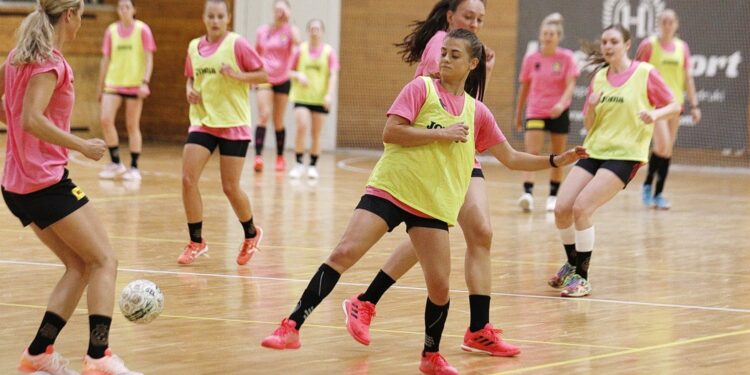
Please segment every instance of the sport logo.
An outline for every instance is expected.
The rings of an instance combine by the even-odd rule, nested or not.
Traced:
[[[75,196],[77,200],[80,200],[87,196],[86,195],[79,187],[76,187],[71,190],[71,193]]]
[[[631,4],[631,0],[605,0],[603,6],[603,11],[602,24],[604,28],[618,24],[632,31],[632,26],[636,27],[634,35],[638,38],[642,38],[656,33],[657,16],[667,7],[663,0],[640,0],[634,12]]]
[[[430,129],[441,129],[445,127],[433,121],[431,121],[429,125],[425,128]]]

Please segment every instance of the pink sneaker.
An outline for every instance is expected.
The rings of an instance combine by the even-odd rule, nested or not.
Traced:
[[[263,232],[259,226],[255,226],[256,232],[256,236],[252,238],[244,240],[241,246],[236,260],[237,264],[242,265],[247,264],[254,254],[255,252],[259,251],[258,245],[260,244],[262,238]]]
[[[255,172],[262,172],[264,165],[264,163],[262,157],[263,156],[257,155],[254,160],[254,168]]]
[[[355,296],[343,301],[342,306],[346,316],[346,322],[347,330],[352,337],[361,344],[366,345],[370,345],[370,338],[369,329],[372,317],[376,315],[376,310],[375,305],[367,301],[360,301],[357,294]]]
[[[284,171],[285,169],[285,160],[283,156],[279,155],[278,157],[277,155],[275,170],[278,171]]]
[[[83,361],[83,370],[80,375],[143,375],[143,373],[131,371],[124,364],[123,360],[116,355],[112,354],[111,349],[106,349],[105,356],[99,359],[94,359],[86,355]]]
[[[419,369],[423,374],[436,375],[458,375],[458,370],[450,365],[439,352],[425,352],[422,356]]]
[[[207,253],[208,249],[207,244],[204,239],[201,243],[191,242],[185,247],[182,254],[178,258],[178,264],[183,265],[188,265],[193,263],[196,258]]]
[[[67,368],[69,361],[63,358],[59,353],[55,352],[53,346],[49,345],[44,353],[37,355],[30,355],[27,349],[23,351],[17,370],[22,373],[41,373],[53,375],[78,375],[79,373]]]
[[[299,340],[299,331],[295,328],[297,323],[286,318],[281,321],[280,326],[273,333],[273,334],[263,339],[261,345],[266,348],[282,350],[287,349],[297,349],[301,347],[301,344]]]
[[[465,334],[463,343],[460,347],[465,351],[471,352],[484,353],[493,356],[509,357],[514,356],[520,353],[520,349],[513,345],[507,343],[502,340],[500,336],[502,330],[493,328],[491,324],[487,323],[484,328],[476,332],[471,332],[468,328]]]

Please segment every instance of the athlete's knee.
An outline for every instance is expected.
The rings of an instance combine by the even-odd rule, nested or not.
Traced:
[[[428,294],[430,299],[434,304],[439,305],[444,305],[449,302],[450,298],[449,284],[448,277],[447,277],[429,281],[431,282],[428,285]]]
[[[576,220],[585,219],[590,217],[593,213],[593,209],[590,205],[586,203],[581,200],[576,200],[572,208],[573,216]]]
[[[328,258],[327,263],[331,264],[336,270],[346,270],[352,266],[359,259],[359,250],[354,242],[343,239],[335,248]]]
[[[231,182],[226,182],[222,183],[222,188],[224,193],[227,197],[231,198],[235,197],[239,195],[243,192],[241,188],[240,187],[239,181],[233,181]]]
[[[270,111],[267,109],[260,109],[259,112],[259,123],[263,125],[265,125],[267,124],[270,117]]]
[[[573,214],[573,206],[563,201],[557,200],[554,211],[555,216],[556,220],[564,220],[572,218]]]
[[[479,251],[489,251],[492,243],[493,233],[491,225],[485,221],[486,222],[470,226],[465,234],[468,246],[468,251],[470,252],[474,250]]]
[[[199,176],[194,176],[191,174],[187,173],[183,173],[182,180],[182,184],[183,190],[191,190],[197,188],[199,179]]]

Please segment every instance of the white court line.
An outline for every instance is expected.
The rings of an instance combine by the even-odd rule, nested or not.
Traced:
[[[100,169],[103,167],[99,164],[84,157],[79,152],[71,151],[69,154],[69,160],[74,163],[83,166],[95,169]],[[181,175],[166,172],[155,172],[140,170],[142,175],[151,176],[162,177],[181,178]]]
[[[692,310],[725,312],[736,313],[750,314],[750,309],[688,305],[644,302],[589,298],[568,298],[525,294],[492,292],[491,295],[497,296],[554,300],[560,301],[579,302],[585,301],[637,306],[658,307]],[[168,275],[175,275],[198,276],[231,279],[238,279],[261,280],[306,283],[310,280],[270,277],[234,275],[173,271],[138,269],[128,268],[118,268],[119,271]],[[63,267],[63,264],[38,262],[5,260],[0,260],[0,264],[17,265],[28,265],[50,267]],[[408,286],[394,285],[390,288],[396,289],[422,291],[426,291],[426,287],[414,287]],[[370,284],[344,282],[340,282],[337,284],[351,286],[366,287]],[[451,289],[450,292],[467,294],[469,291]]]

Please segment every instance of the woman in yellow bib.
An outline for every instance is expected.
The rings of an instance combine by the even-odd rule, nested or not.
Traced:
[[[698,106],[698,102],[694,80],[690,72],[690,51],[687,43],[675,36],[680,24],[674,9],[666,9],[658,16],[659,34],[643,40],[639,46],[636,55],[636,60],[648,62],[656,68],[672,91],[675,99],[684,108],[685,93],[687,94],[690,106],[690,112],[694,125],[701,121],[701,112]],[[665,210],[671,208],[671,204],[662,194],[667,176],[680,123],[679,114],[655,122],[652,150],[648,167],[648,173],[642,189],[642,200],[644,205],[648,207],[654,207]],[[653,187],[654,176],[658,176],[658,180]]]
[[[109,150],[111,161],[98,175],[103,179],[112,179],[120,176],[127,180],[142,180],[138,167],[138,162],[142,147],[142,138],[140,130],[140,122],[143,100],[150,95],[149,83],[153,68],[153,57],[156,47],[151,30],[144,22],[135,19],[134,0],[118,0],[119,22],[111,24],[106,30],[103,43],[98,90],[98,95],[101,105],[100,121],[104,138]],[[131,156],[130,169],[126,168],[120,161],[118,132],[115,127],[115,117],[124,99],[126,108],[126,125]]]
[[[488,109],[473,97],[482,95],[485,58],[482,42],[468,30],[455,30],[448,34],[443,44],[439,79],[417,77],[405,87],[390,109],[383,135],[385,150],[369,178],[366,190],[358,205],[340,242],[314,275],[292,313],[282,320],[280,327],[262,341],[264,347],[275,349],[295,349],[300,347],[299,329],[311,313],[334,288],[342,273],[354,265],[380,238],[403,222],[420,261],[428,290],[425,314],[425,340],[419,370],[427,374],[458,374],[439,353],[439,346],[449,307],[450,254],[448,228],[455,225],[470,183],[476,150],[483,151],[487,147],[496,154],[530,168],[541,169],[555,162],[550,158],[518,153],[508,146]],[[554,160],[562,164],[571,163],[586,154],[580,149],[559,156]]]
[[[578,162],[565,179],[560,189],[555,210],[555,219],[568,260],[548,283],[554,288],[562,288],[562,297],[582,297],[591,293],[591,285],[588,280],[589,263],[594,244],[595,231],[592,217],[595,211],[613,198],[633,177],[640,166],[648,160],[648,151],[655,121],[670,117],[679,112],[679,106],[673,98],[669,88],[651,64],[631,60],[627,55],[631,40],[628,30],[616,24],[605,29],[598,45],[585,45],[584,49],[589,55],[590,64],[596,67],[584,108],[584,125],[588,132],[584,144],[591,157]]]
[[[213,151],[219,147],[222,188],[243,228],[244,236],[236,261],[241,265],[246,264],[257,250],[262,236],[262,229],[254,225],[250,202],[247,195],[240,186],[241,175],[251,137],[251,116],[249,102],[250,85],[267,81],[267,76],[262,61],[246,39],[228,30],[230,19],[229,7],[225,0],[207,0],[203,17],[207,32],[205,36],[192,40],[189,45],[185,71],[187,79],[186,91],[187,99],[190,104],[190,128],[183,154],[182,196],[187,218],[190,241],[177,260],[179,264],[187,265],[208,251],[208,246],[202,236],[203,207],[198,185],[201,174]]]
[[[307,25],[307,29],[310,41],[302,43],[292,57],[291,70],[289,75],[292,79],[290,97],[294,105],[294,111],[296,126],[295,153],[296,166],[290,171],[289,176],[295,178],[301,177],[305,171],[303,160],[307,129],[311,128],[310,164],[307,170],[307,176],[312,179],[317,179],[319,175],[316,168],[316,164],[321,151],[320,140],[321,131],[326,119],[337,84],[339,67],[336,53],[330,45],[323,42],[324,24],[320,19],[311,19]]]

